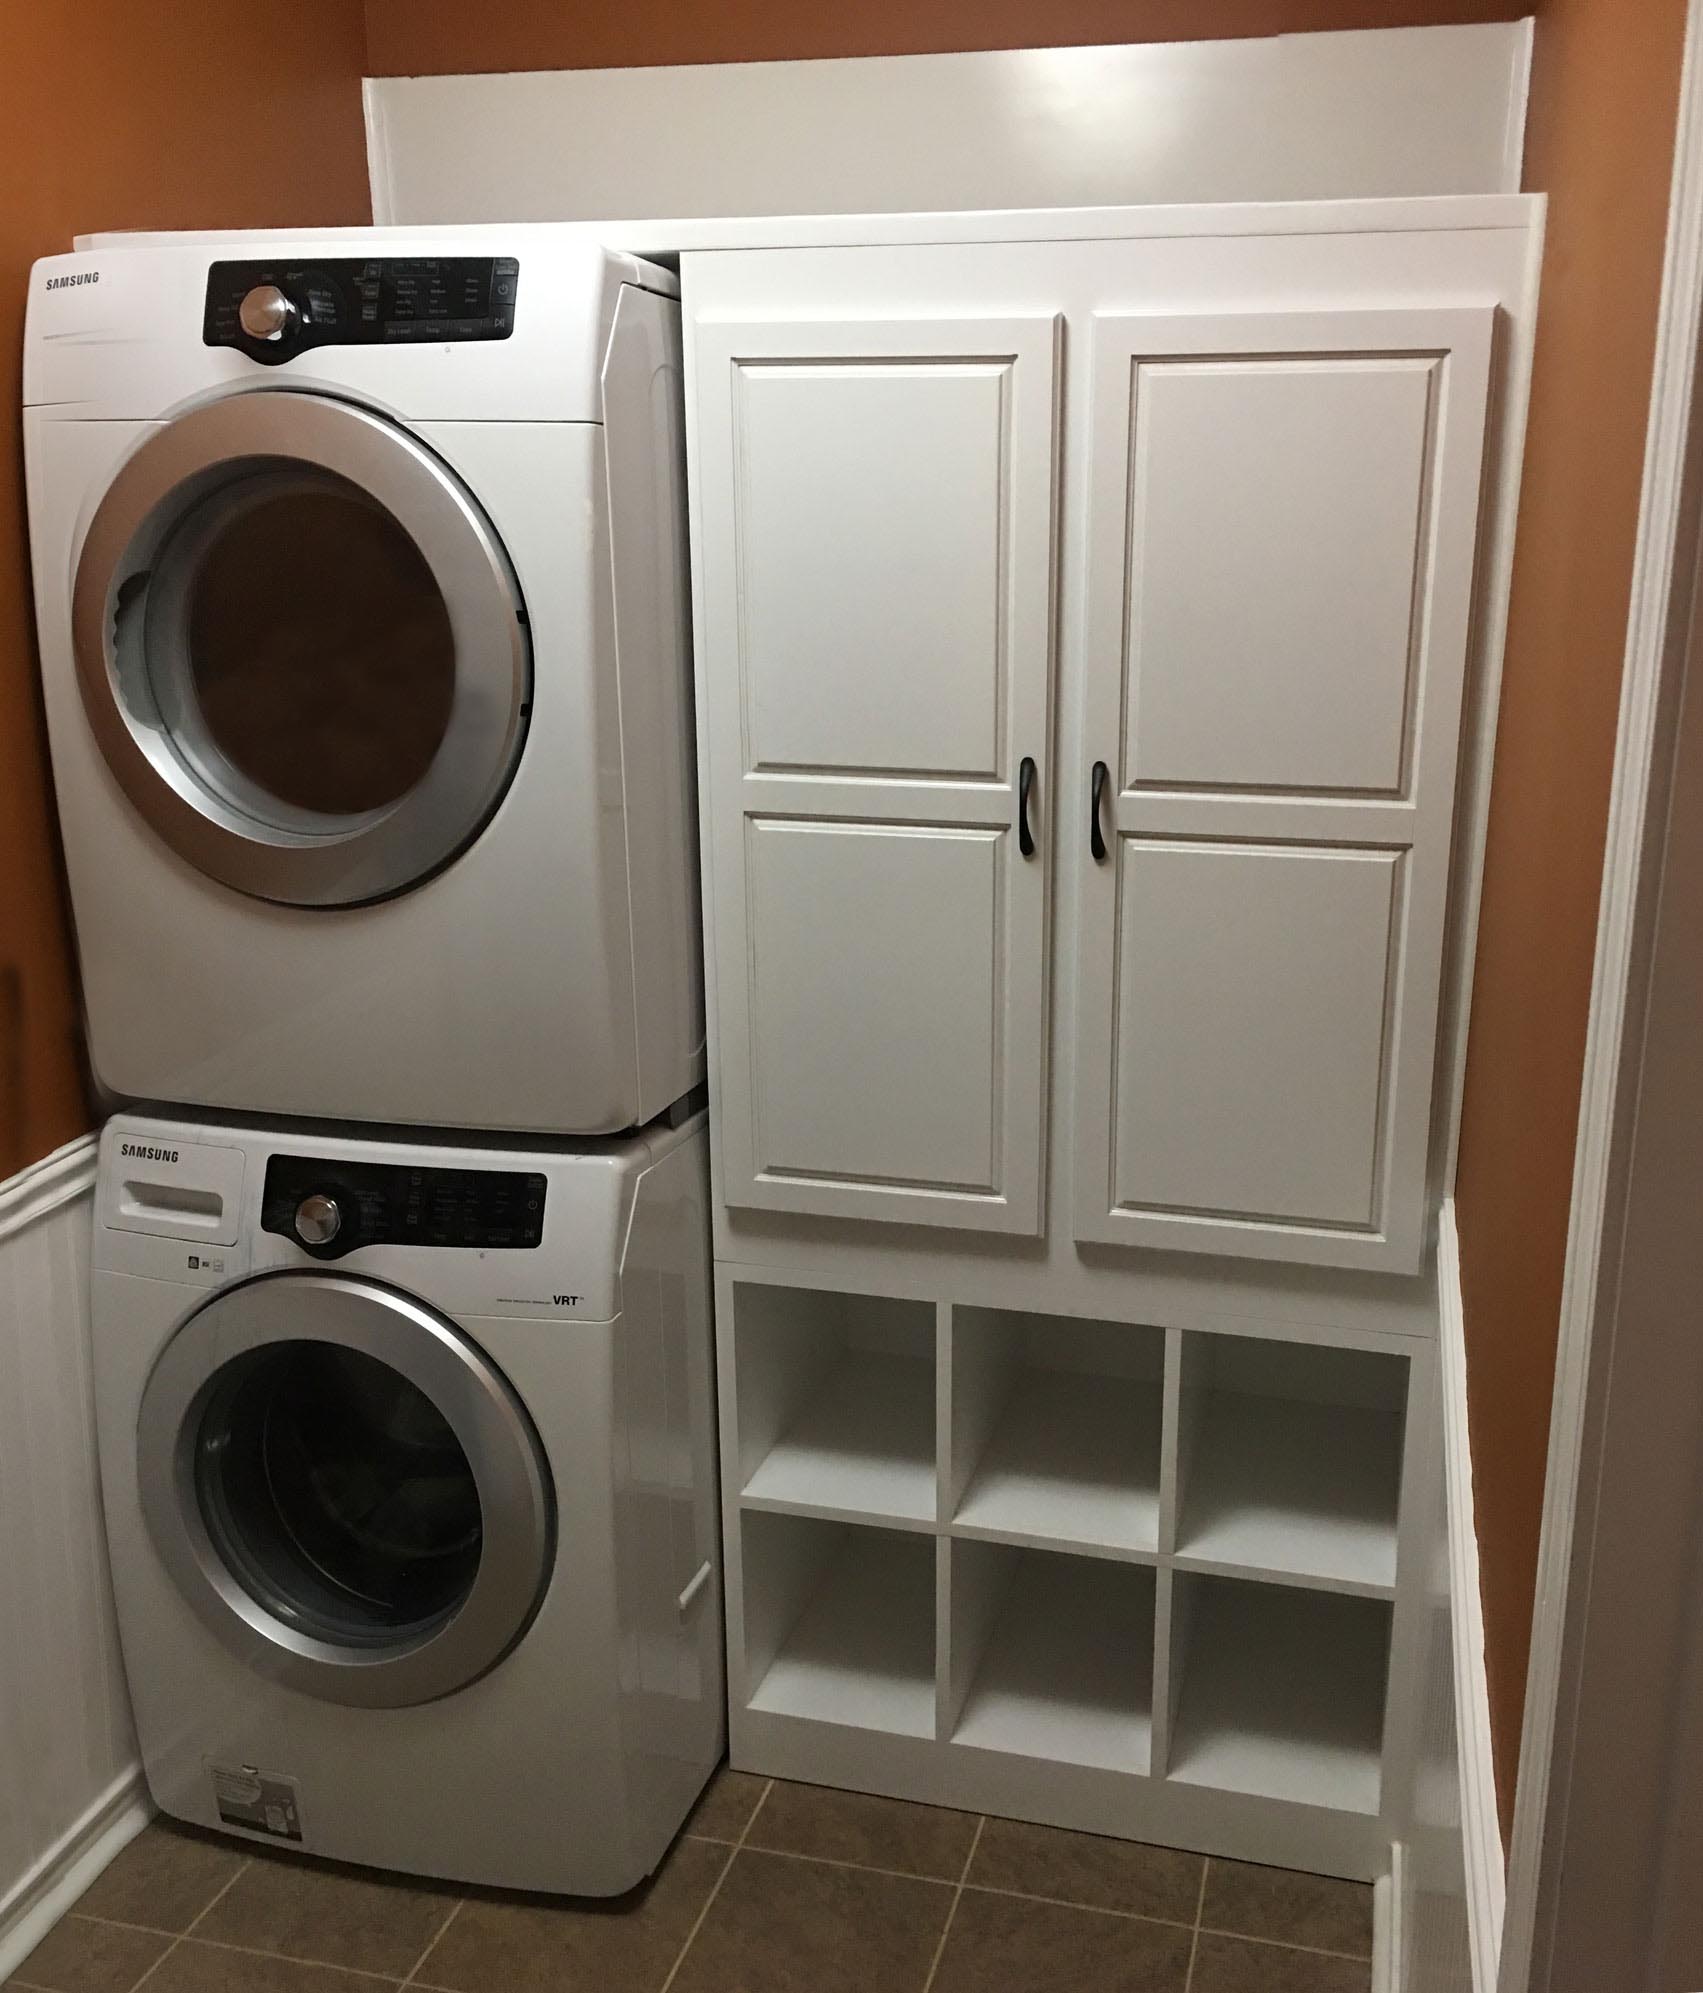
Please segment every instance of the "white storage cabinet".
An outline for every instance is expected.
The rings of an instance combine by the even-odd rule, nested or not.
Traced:
[[[1531,208],[1421,203],[1109,219],[1102,239],[952,240],[758,250],[683,255],[712,1099],[732,1756],[744,1768],[1350,1876],[1377,1877],[1412,1827],[1416,1664],[1426,1632],[1422,1518],[1438,1440],[1424,1429],[1436,1328],[1429,1236],[1450,1147],[1531,319]]]
[[[1077,1240],[1414,1272],[1425,1247],[1432,1082],[1494,318],[1490,302],[1261,308],[1274,251],[1244,249],[1248,306],[1009,310],[1009,247],[959,253],[955,280],[923,300],[902,259],[855,251],[768,255],[762,315],[717,304],[718,257],[689,258],[696,589],[716,1005],[722,1195],[730,1207],[1037,1235],[1042,1229],[1053,951],[1075,956],[1077,999],[1063,1049],[1075,1089],[1071,1227]],[[1054,932],[1047,915],[1056,846],[1068,837],[1091,852]],[[1058,582],[1075,573],[1083,594],[1079,642],[1058,654]],[[1060,462],[1064,399],[1089,407],[1079,464]],[[1063,678],[1083,719],[1055,765],[1054,700]],[[1071,244],[1077,297],[1116,245]],[[822,271],[836,262],[857,314],[822,304]]]

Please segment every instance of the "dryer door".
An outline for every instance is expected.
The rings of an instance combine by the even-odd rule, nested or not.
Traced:
[[[319,1699],[373,1708],[421,1704],[454,1692],[496,1665],[528,1627],[550,1579],[555,1545],[554,1495],[547,1463],[527,1413],[488,1359],[450,1322],[412,1297],[361,1277],[289,1271],[259,1276],[218,1293],[186,1321],[159,1357],[143,1394],[138,1423],[138,1471],[142,1509],[159,1556],[207,1627],[253,1670]]]
[[[530,705],[530,649],[517,584],[490,522],[448,467],[399,427],[367,409],[306,392],[267,390],[237,394],[193,410],[154,431],[124,463],[94,514],[79,555],[73,598],[74,643],[83,703],[97,743],[131,802],[169,846],[206,875],[258,898],[306,906],[354,905],[407,891],[454,858],[488,822],[517,765]]]

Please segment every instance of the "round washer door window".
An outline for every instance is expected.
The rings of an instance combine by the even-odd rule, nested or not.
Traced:
[[[209,1629],[256,1670],[326,1700],[365,1706],[415,1705],[455,1691],[496,1664],[526,1629],[547,1585],[554,1544],[553,1500],[547,1466],[526,1412],[485,1357],[452,1324],[412,1298],[364,1279],[287,1272],[259,1277],[216,1296],[185,1323],[163,1353],[145,1389],[138,1429],[138,1472],[146,1523],[164,1562]]]
[[[156,431],[127,459],[95,513],[79,561],[72,607],[83,706],[106,760],[134,805],[179,855],[221,882],[261,898],[313,906],[353,905],[406,891],[455,858],[488,822],[518,763],[530,706],[530,654],[517,585],[490,523],[450,471],[418,441],[370,411],[307,393],[262,390],[201,407]]]

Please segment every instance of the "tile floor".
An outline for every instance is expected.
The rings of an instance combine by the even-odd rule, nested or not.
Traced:
[[[629,1897],[601,1906],[442,1888],[248,1850],[156,1822],[98,1880],[7,1984],[27,1993],[379,1993],[403,1987],[454,1993],[1093,1993],[1370,1993],[1371,1890],[1359,1885],[734,1773],[723,1768],[655,1878]]]

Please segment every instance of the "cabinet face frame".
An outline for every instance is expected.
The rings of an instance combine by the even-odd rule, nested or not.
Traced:
[[[706,856],[714,890],[713,946],[723,1195],[729,1205],[767,1211],[885,1219],[1033,1236],[1041,1230],[1046,1142],[1051,750],[1061,323],[1057,313],[899,318],[698,318],[693,325],[693,473],[700,645],[701,733],[707,764]],[[961,768],[935,768],[925,753],[872,766],[791,752],[762,758],[762,736],[798,740],[809,713],[754,725],[754,666],[765,631],[778,627],[808,648],[808,624],[789,599],[789,555],[810,554],[815,500],[786,456],[786,417],[768,412],[777,392],[803,387],[798,419],[834,428],[838,384],[848,424],[862,407],[882,416],[882,383],[928,383],[932,370],[955,391],[931,411],[944,447],[976,412],[971,394],[995,410],[997,459],[990,488],[997,540],[986,556],[995,599],[981,605],[993,633],[988,713],[960,712],[968,736],[985,720],[992,757],[967,746]],[[923,980],[977,1015],[926,1018],[938,1071],[958,1060],[956,1112],[936,1136],[863,1109],[831,1075],[842,1037],[811,1005],[841,997],[845,1022],[897,1039],[902,1012],[883,1028],[879,1007],[904,993],[851,977],[852,942],[823,925],[861,898],[867,924],[885,921],[884,940],[931,950]],[[1030,761],[1034,855],[1019,853],[1020,773]],[[912,1170],[883,1167],[883,1141],[908,1144]],[[889,722],[863,714],[868,738],[892,738]],[[754,461],[754,393],[763,397],[759,460]],[[852,426],[843,437],[848,460],[869,444]],[[926,624],[926,590],[913,579],[913,609]],[[925,544],[908,548],[922,574],[929,554]]]
[[[1405,309],[1093,315],[1088,518],[1081,545],[1085,597],[1083,766],[1103,760],[1111,770],[1102,819],[1108,858],[1083,865],[1076,914],[1079,981],[1075,1049],[1074,1236],[1083,1241],[1402,1272],[1420,1269],[1427,1231],[1428,1154],[1462,708],[1468,663],[1495,306],[1465,305]],[[1307,365],[1331,361],[1428,370],[1425,447],[1415,539],[1413,612],[1394,767],[1365,782],[1142,781],[1130,682],[1135,511],[1145,438],[1136,433],[1143,369]],[[1320,1160],[1321,1201],[1338,1200],[1328,1222],[1196,1196],[1149,1200],[1120,1194],[1120,1087],[1134,1067],[1123,983],[1137,938],[1122,929],[1141,882],[1135,866],[1175,870],[1193,856],[1197,874],[1239,862],[1244,905],[1257,900],[1259,860],[1279,857],[1321,904],[1313,861],[1346,864],[1367,906],[1357,954],[1344,955],[1345,973],[1367,974],[1367,949],[1386,950],[1363,1218],[1344,1215],[1357,1184],[1351,1156]],[[1299,1008],[1271,1025],[1317,1056],[1328,1036]],[[1387,932],[1380,936],[1371,885],[1378,867],[1389,876]],[[1187,1062],[1187,1044],[1157,1048],[1156,1064]],[[1366,1107],[1365,1047],[1355,1108]],[[1196,1177],[1210,1175],[1209,1149],[1196,1159]]]

